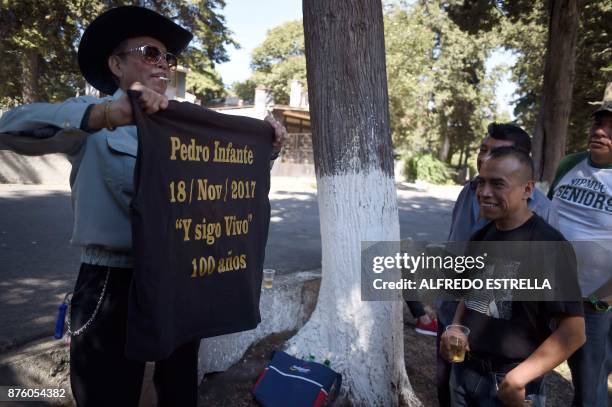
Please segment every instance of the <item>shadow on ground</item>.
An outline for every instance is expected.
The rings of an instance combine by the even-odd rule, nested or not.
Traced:
[[[69,245],[72,229],[72,212],[69,192],[20,189],[6,192],[0,202],[0,353],[13,346],[53,333],[57,308],[66,292],[71,291],[78,273],[79,261],[79,249]],[[317,192],[277,190],[273,192],[271,218],[265,265],[282,273],[320,268],[321,263],[321,245]],[[398,200],[401,236],[419,240],[445,240],[453,201],[426,196],[402,197],[400,192]]]
[[[265,267],[277,269],[278,273],[284,273],[302,270],[309,270],[319,268],[321,264],[321,246],[317,194],[313,192],[302,192],[274,191],[274,197],[271,201],[271,219],[266,250]]]
[[[0,353],[11,347],[45,336],[53,335],[58,306],[67,292],[71,291],[78,272],[79,262],[79,250],[69,244],[72,230],[72,212],[69,192],[58,191],[57,192],[26,190],[8,191],[0,200]]]

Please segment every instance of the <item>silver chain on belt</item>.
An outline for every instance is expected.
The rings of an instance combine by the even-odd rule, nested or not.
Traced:
[[[66,321],[67,329],[66,333],[70,336],[77,336],[84,332],[91,324],[94,320],[100,308],[104,298],[110,274],[110,267],[108,267],[104,284],[101,294],[98,300],[95,308],[91,316],[87,322],[80,328],[75,331],[71,331],[71,308],[72,296],[68,303],[68,313]]]

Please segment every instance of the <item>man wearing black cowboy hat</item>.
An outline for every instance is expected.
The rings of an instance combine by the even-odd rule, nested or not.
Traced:
[[[128,89],[141,91],[139,101],[144,111],[150,114],[166,108],[169,100],[164,96],[170,72],[177,64],[177,56],[186,48],[192,37],[191,33],[168,19],[148,9],[129,6],[109,10],[97,17],[84,32],[78,50],[79,66],[86,80],[101,92],[110,96],[101,99],[88,96],[73,98],[58,104],[38,103],[19,107],[6,113],[0,120],[0,149],[8,149],[25,154],[66,153],[72,165],[70,179],[74,217],[72,244],[82,247],[81,266],[71,303],[69,332],[71,336],[71,383],[74,396],[79,406],[138,405],[145,363],[126,359],[124,353],[126,334],[127,300],[133,269],[131,224],[129,214],[129,205],[133,192],[133,174],[137,151],[137,134],[130,102],[126,94]],[[160,405],[195,406],[197,399],[197,356],[199,344],[197,340],[179,347],[169,358],[156,363],[154,380]],[[272,119],[276,134],[273,146],[277,152],[282,146],[285,129]],[[20,137],[24,134],[38,138],[32,143],[32,137]]]

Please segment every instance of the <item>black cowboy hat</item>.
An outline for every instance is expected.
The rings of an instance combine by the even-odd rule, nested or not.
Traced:
[[[81,38],[78,51],[78,61],[81,72],[87,81],[97,89],[105,94],[112,95],[118,87],[108,66],[107,59],[115,48],[125,39],[141,36],[149,36],[161,41],[167,48],[168,52],[177,55],[185,49],[193,36],[190,32],[163,16],[154,11],[142,7],[132,6],[125,6],[111,9],[98,16],[87,28]]]

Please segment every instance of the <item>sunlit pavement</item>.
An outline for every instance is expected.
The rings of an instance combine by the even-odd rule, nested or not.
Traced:
[[[79,250],[69,245],[72,225],[72,214],[69,188],[64,185],[22,185],[0,184],[0,353],[11,347],[53,334],[57,308],[66,293],[72,289],[79,268]],[[315,178],[273,177],[270,194],[272,211],[265,265],[283,273],[320,268],[321,247],[316,182]],[[402,238],[410,237],[416,240],[445,240],[453,203],[460,190],[457,186],[436,186],[400,183],[398,187],[398,203]]]

